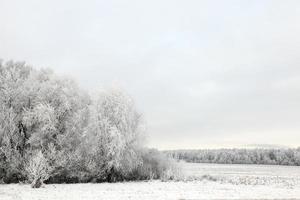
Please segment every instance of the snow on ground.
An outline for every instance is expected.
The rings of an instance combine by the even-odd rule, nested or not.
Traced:
[[[48,185],[40,189],[31,189],[29,185],[2,185],[0,192],[0,200],[16,199],[41,200],[54,199],[69,200],[92,199],[108,199],[112,200],[119,199],[140,199],[144,200],[153,199],[234,199],[253,199],[262,198],[266,199],[291,198],[295,198],[300,197],[300,187],[294,188],[280,187],[265,185],[233,185],[228,183],[224,184],[216,182],[208,181],[175,182],[168,182],[153,181],[149,182],[110,183],[96,184],[76,184]]]
[[[229,165],[207,164],[183,164],[184,171],[190,175],[201,177],[207,177],[200,180],[189,181],[171,182],[151,181],[145,182],[108,183],[94,184],[61,184],[47,185],[43,188],[37,189],[31,189],[29,185],[16,184],[4,185],[0,185],[0,200],[16,199],[35,200],[59,199],[64,200],[95,199],[108,199],[112,200],[119,199],[140,199],[144,200],[153,199],[260,199],[295,199],[300,198],[300,167],[270,166],[246,165]]]
[[[211,164],[189,163],[183,163],[182,166],[183,170],[188,176],[199,177],[204,177],[204,179],[214,180],[223,183],[251,185],[274,185],[282,187],[290,187],[288,188],[300,187],[300,166],[289,166],[267,165],[255,165],[223,164]]]

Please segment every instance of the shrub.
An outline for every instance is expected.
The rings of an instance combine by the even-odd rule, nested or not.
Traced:
[[[180,170],[179,166],[174,160],[169,158],[162,153],[155,149],[144,149],[142,153],[142,163],[136,170],[134,176],[133,174],[134,179],[147,180],[156,179],[160,179],[164,181],[171,180],[178,180],[182,178],[181,170]]]
[[[52,170],[47,160],[41,151],[38,151],[35,155],[31,156],[28,163],[27,164],[25,169],[27,173],[28,177],[28,179],[31,183],[31,186],[34,188],[40,188],[43,183],[43,182],[49,178]]]

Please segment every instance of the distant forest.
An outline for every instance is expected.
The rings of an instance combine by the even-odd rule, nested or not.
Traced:
[[[296,149],[234,149],[226,149],[204,150],[176,150],[164,151],[169,157],[180,160],[183,160],[187,162],[202,163],[208,163],[231,164],[255,164],[278,165],[291,165],[300,166],[300,147]]]

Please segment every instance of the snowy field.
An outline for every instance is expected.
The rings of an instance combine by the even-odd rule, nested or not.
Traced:
[[[0,200],[16,199],[37,200],[55,199],[68,200],[91,199],[140,199],[144,200],[151,199],[242,199],[300,199],[300,167],[286,166],[244,165],[199,164],[189,163],[183,165],[183,169],[189,176],[193,176],[194,180],[175,182],[164,182],[158,181],[138,182],[116,183],[90,184],[73,184],[47,185],[43,188],[39,189],[31,189],[29,185],[14,184],[8,185],[0,185]]]
[[[300,166],[289,166],[267,165],[256,165],[224,164],[211,164],[189,163],[184,163],[182,166],[184,171],[188,176],[201,177],[205,179],[211,180],[223,183],[241,184],[248,185],[272,185],[285,187],[294,188],[300,187]]]

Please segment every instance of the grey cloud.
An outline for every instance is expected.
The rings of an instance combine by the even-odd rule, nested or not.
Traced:
[[[296,146],[300,140],[298,120],[300,93],[300,65],[299,52],[300,46],[299,1],[195,1],[176,1],[172,0],[158,1],[98,1],[94,0],[82,1],[31,1],[3,0],[0,9],[0,56],[4,59],[24,60],[35,66],[52,68],[59,73],[73,76],[85,89],[94,90],[100,86],[116,83],[127,89],[134,97],[148,124],[149,146],[164,148],[198,148],[205,147],[246,145],[250,143],[272,143]]]

